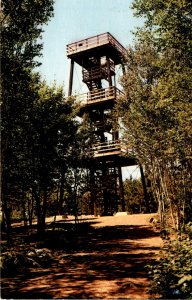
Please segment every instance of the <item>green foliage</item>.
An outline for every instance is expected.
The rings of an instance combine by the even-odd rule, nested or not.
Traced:
[[[191,182],[191,146],[192,132],[191,128],[192,108],[192,83],[191,79],[192,75],[191,63],[192,59],[191,36],[192,32],[191,19],[191,12],[192,6],[191,1],[165,1],[137,0],[133,2],[136,15],[145,17],[145,26],[137,31],[135,45],[127,50],[126,74],[122,79],[122,83],[126,97],[122,97],[118,100],[116,112],[122,120],[125,129],[124,137],[133,148],[140,164],[144,165],[150,181],[154,195],[158,203],[162,226],[166,226],[167,221],[165,212],[169,211],[172,221],[172,226],[179,229],[190,219],[192,187]]]
[[[12,248],[12,249],[5,252],[1,253],[0,260],[0,267],[2,275],[6,277],[12,275],[16,275],[21,272],[21,273],[26,272],[31,268],[43,268],[50,267],[50,264],[54,262],[55,260],[54,253],[48,249],[45,248],[41,249],[31,248],[25,247],[25,249],[18,249],[22,245],[20,245],[16,248]]]
[[[126,179],[124,182],[124,192],[125,202],[126,208],[129,213],[139,213],[144,209],[143,204],[144,204],[143,197],[143,191],[142,184],[140,180],[132,179]]]
[[[129,178],[131,179],[126,179],[124,182],[124,194],[126,210],[130,213],[137,213],[146,212],[146,204],[145,202],[143,188],[142,183],[140,179],[135,179]],[[156,203],[151,192],[151,190],[149,186],[147,189],[147,193],[149,205],[150,212],[156,212],[157,208]]]
[[[135,15],[139,17],[141,16],[145,18],[145,26],[152,31],[154,36],[156,39],[158,46],[162,50],[167,50],[179,56],[182,61],[187,59],[190,63],[191,51],[191,41],[192,21],[191,17],[192,9],[192,4],[190,0],[179,1],[171,0],[164,1],[160,0],[134,0],[132,7],[135,11]],[[173,61],[169,61],[169,64],[174,64],[175,56],[172,56]]]
[[[2,202],[5,215],[11,207],[16,211],[20,211],[24,219],[28,209],[28,215],[32,218],[34,210],[44,219],[47,207],[47,201],[52,191],[57,187],[55,179],[57,176],[60,163],[59,146],[64,145],[62,152],[66,149],[69,144],[70,137],[74,134],[74,130],[71,112],[71,104],[64,102],[64,98],[63,89],[55,86],[49,87],[43,82],[41,84],[39,75],[33,73],[33,68],[39,65],[37,57],[41,55],[42,44],[41,37],[43,31],[43,27],[53,15],[53,0],[37,0],[31,1],[10,0],[2,2],[1,22],[2,28],[2,46],[1,50],[2,64],[2,146]],[[67,160],[67,154],[65,160]]]
[[[8,1],[2,1],[1,22],[2,27],[1,34],[1,56],[2,66],[1,70],[2,100],[2,156],[3,178],[3,189],[12,189],[12,183],[15,179],[15,169],[17,169],[22,159],[22,153],[19,157],[18,154],[26,146],[24,141],[27,131],[30,126],[30,113],[34,100],[37,95],[37,91],[36,84],[39,80],[37,76],[32,77],[31,71],[36,64],[34,60],[35,56],[40,55],[40,51],[42,47],[41,42],[36,40],[40,37],[42,30],[42,25],[47,22],[52,15],[53,7],[53,0],[43,1],[14,1],[10,0]]]
[[[144,165],[151,183],[151,187],[158,204],[161,226],[170,228],[170,226],[180,231],[185,230],[189,233],[177,240],[167,242],[160,258],[155,265],[148,268],[152,280],[151,293],[160,295],[164,298],[192,298],[192,258],[191,229],[185,224],[191,220],[191,197],[192,193],[191,176],[191,149],[192,129],[191,125],[192,113],[192,68],[192,46],[191,42],[192,28],[192,2],[188,0],[181,1],[135,0],[132,5],[137,16],[145,18],[145,25],[136,32],[136,44],[127,51],[127,73],[122,79],[122,83],[126,96],[118,100],[117,111],[124,125],[126,142],[133,146],[136,155],[140,163]]]
[[[149,267],[149,274],[151,278],[151,284],[150,293],[155,294],[160,294],[164,298],[168,299],[173,298],[192,298],[192,240],[188,237],[184,237],[172,241],[166,242],[165,246],[162,253],[159,261],[157,261],[157,265]]]
[[[47,23],[49,19],[53,16],[53,0],[25,0],[2,0],[1,24],[2,26],[2,64],[3,76],[5,70],[7,75],[17,71],[17,66],[22,66],[29,70],[39,63],[33,59],[40,54],[42,48],[42,44],[40,40],[43,30],[42,26]],[[7,63],[10,63],[9,70]],[[12,80],[12,84],[14,84],[13,79]]]

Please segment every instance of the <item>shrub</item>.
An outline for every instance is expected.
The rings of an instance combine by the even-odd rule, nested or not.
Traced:
[[[166,241],[160,259],[152,266],[148,266],[149,272],[151,279],[151,283],[150,294],[160,294],[163,298],[172,299],[183,298],[187,298],[192,299],[192,241],[189,235],[184,236],[171,241]]]

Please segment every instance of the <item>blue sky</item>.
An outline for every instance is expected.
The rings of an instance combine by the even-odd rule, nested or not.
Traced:
[[[64,86],[67,94],[69,75],[69,61],[66,56],[66,45],[72,42],[80,40],[88,37],[107,32],[109,32],[120,42],[126,47],[133,42],[133,36],[131,32],[138,26],[142,25],[142,20],[133,16],[133,11],[130,7],[132,0],[55,0],[54,11],[54,16],[50,21],[47,26],[44,27],[43,42],[44,47],[42,53],[43,54],[40,60],[42,64],[39,69],[42,76],[49,83],[53,82],[55,79],[58,84],[64,84]]]

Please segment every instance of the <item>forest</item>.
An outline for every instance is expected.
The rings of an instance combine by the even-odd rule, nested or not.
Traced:
[[[134,44],[126,49],[125,74],[121,76],[120,83],[124,94],[117,99],[114,111],[114,119],[120,119],[119,128],[122,133],[124,143],[132,147],[139,165],[143,166],[150,206],[147,212],[140,179],[129,178],[124,181],[124,188],[126,209],[130,214],[148,212],[158,212],[158,227],[162,235],[166,236],[165,244],[169,243],[158,263],[149,267],[151,282],[151,293],[160,295],[165,298],[170,297],[170,290],[177,294],[173,297],[192,297],[192,253],[191,249],[192,225],[192,145],[191,141],[192,129],[192,2],[188,0],[134,0],[131,5],[136,17],[145,19],[144,25],[136,30]],[[2,28],[1,37],[1,194],[1,223],[2,237],[6,242],[6,252],[13,244],[12,224],[23,221],[26,228],[32,226],[34,219],[37,220],[37,234],[43,239],[46,229],[46,217],[71,214],[76,218],[83,213],[82,195],[86,203],[89,196],[86,192],[90,189],[90,172],[85,166],[88,151],[90,143],[90,128],[76,118],[79,109],[73,97],[67,97],[64,87],[57,84],[48,85],[41,77],[37,70],[43,45],[41,40],[44,26],[54,15],[54,0],[2,0],[1,24]]]

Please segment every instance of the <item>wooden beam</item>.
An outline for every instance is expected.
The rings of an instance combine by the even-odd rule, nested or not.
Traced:
[[[107,71],[108,77],[109,87],[113,86],[112,85],[112,79],[110,65],[110,60],[108,56],[107,58]]]
[[[119,196],[121,203],[121,207],[123,212],[125,211],[125,207],[124,194],[124,189],[123,185],[122,174],[121,167],[118,167],[119,183]]]
[[[69,85],[68,96],[71,96],[72,94],[73,81],[73,77],[74,65],[74,61],[75,60],[71,59],[70,74],[69,81]]]

